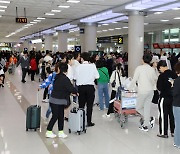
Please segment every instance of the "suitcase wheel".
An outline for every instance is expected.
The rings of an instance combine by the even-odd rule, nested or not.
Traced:
[[[34,131],[38,130],[36,129],[35,127]]]
[[[69,128],[69,133],[71,133],[71,130]]]
[[[80,131],[77,132],[79,136],[81,133]]]
[[[84,130],[84,133],[86,133],[86,130]]]
[[[121,126],[121,128],[124,129],[125,125],[122,121]]]
[[[28,131],[28,128],[26,128],[26,131]]]

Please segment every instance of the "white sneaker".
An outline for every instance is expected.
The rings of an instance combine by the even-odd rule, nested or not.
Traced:
[[[63,132],[59,132],[58,135],[59,138],[64,138],[62,139],[69,137]]]
[[[104,118],[110,118],[110,115],[105,114],[101,116]]]
[[[48,138],[55,138],[57,136],[51,131],[47,131],[45,135],[47,139]]]
[[[42,102],[47,103],[49,103],[49,99],[43,99]]]

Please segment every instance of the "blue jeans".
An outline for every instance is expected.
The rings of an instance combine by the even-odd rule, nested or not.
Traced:
[[[173,110],[175,121],[175,125],[174,140],[174,144],[178,147],[180,148],[180,107],[177,107],[173,106]]]
[[[98,92],[99,98],[100,110],[104,110],[103,95],[104,93],[105,101],[106,108],[109,108],[109,92],[108,83],[98,83]]]
[[[49,104],[48,110],[46,112],[46,118],[49,118],[50,115],[52,111],[51,112],[51,108]]]

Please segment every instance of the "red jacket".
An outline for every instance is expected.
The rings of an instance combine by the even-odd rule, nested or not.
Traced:
[[[33,60],[32,58],[30,62],[31,70],[35,70],[33,71],[37,70],[37,66],[36,59],[33,58]]]

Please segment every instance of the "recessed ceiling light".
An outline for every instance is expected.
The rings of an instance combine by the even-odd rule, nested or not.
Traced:
[[[45,13],[45,15],[52,16],[56,14],[53,13]]]
[[[70,6],[61,5],[57,7],[64,8],[69,8]]]
[[[170,20],[159,20],[163,22],[168,22]]]
[[[41,22],[41,20],[32,20],[35,22]]]
[[[149,35],[154,34],[154,32],[150,32],[148,33]]]
[[[117,22],[111,22],[114,23],[119,23]]]
[[[156,12],[153,14],[162,14],[164,12]]]
[[[101,33],[103,31],[97,31],[97,33]]]
[[[174,8],[171,10],[180,10],[180,8]]]
[[[32,24],[37,24],[37,22],[29,22]]]
[[[39,20],[43,20],[47,18],[38,17],[37,19]]]
[[[0,8],[7,8],[7,6],[1,6],[0,4]]]
[[[109,31],[114,31],[114,29],[109,29]]]
[[[81,1],[75,0],[69,0],[66,2],[71,3],[79,3]]]
[[[61,10],[51,10],[51,12],[61,12]]]
[[[101,24],[106,26],[110,24]]]
[[[148,25],[150,23],[144,23],[144,25]]]
[[[101,27],[103,25],[98,25],[98,27]]]
[[[180,17],[177,17],[173,19],[179,20],[180,18]]]
[[[5,12],[5,10],[1,10],[0,8],[0,12]]]
[[[115,28],[115,29],[119,30],[123,28]]]
[[[129,28],[125,26],[126,27],[122,27],[125,29]]]
[[[0,3],[4,3],[9,4],[10,2],[11,1],[6,1],[2,0],[4,1],[1,0]]]
[[[102,30],[103,32],[107,32],[109,30]]]

